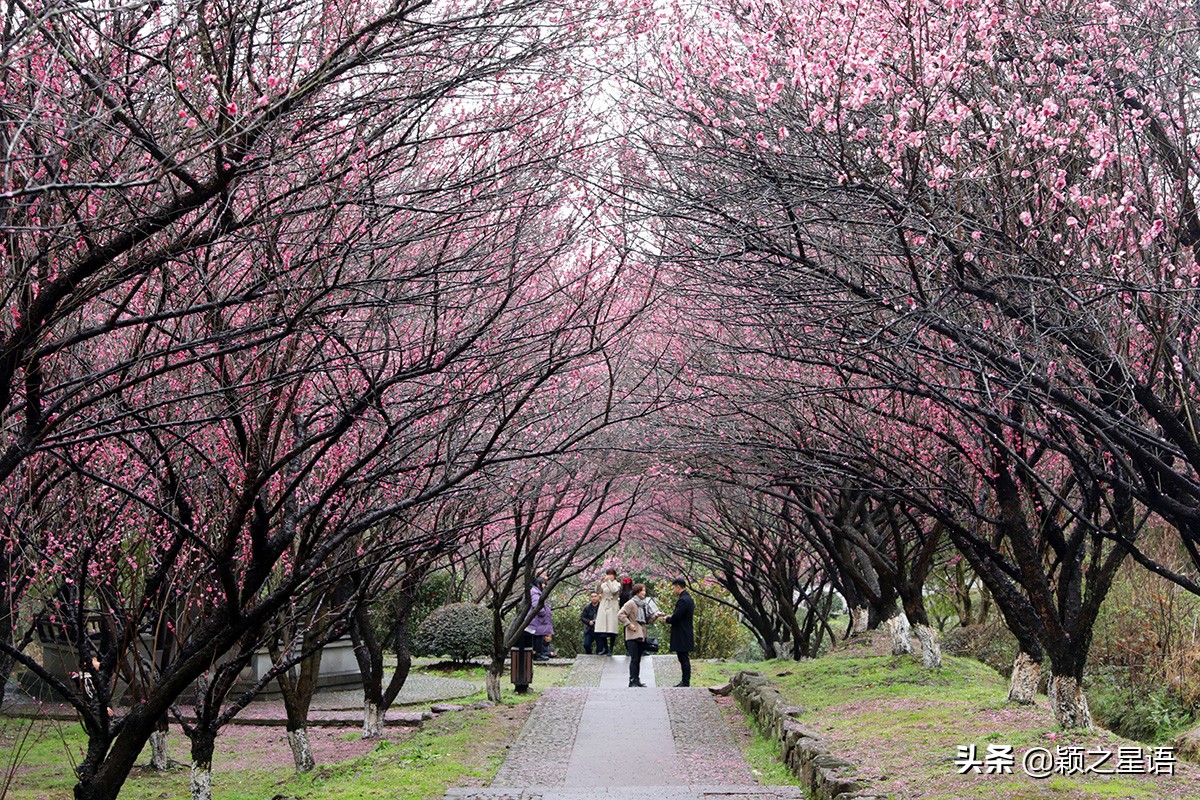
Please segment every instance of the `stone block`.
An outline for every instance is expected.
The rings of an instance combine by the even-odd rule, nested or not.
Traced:
[[[1183,733],[1175,739],[1174,744],[1176,755],[1179,759],[1196,763],[1200,763],[1200,725]]]
[[[862,784],[836,771],[821,769],[820,773],[822,777],[822,793],[831,800],[840,796],[851,794],[863,788]]]
[[[818,754],[814,757],[814,761],[818,767],[830,770],[839,770],[851,768],[854,766],[849,762],[826,752]]]
[[[386,716],[386,724],[397,725],[407,727],[418,727],[427,719],[432,719],[433,715],[429,712],[405,712],[389,711]]]
[[[795,739],[800,739],[804,738],[821,741],[823,737],[807,728],[802,724],[794,720],[786,718],[782,720],[780,727],[781,731],[781,738],[785,737]]]
[[[443,703],[439,703],[431,706],[430,710],[434,713],[440,713],[455,712],[464,710],[465,706],[457,704]]]
[[[732,682],[735,687],[753,688],[767,685],[768,681],[761,673],[753,671],[740,671],[733,677]]]

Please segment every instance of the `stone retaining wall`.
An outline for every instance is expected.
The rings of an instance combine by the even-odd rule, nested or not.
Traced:
[[[778,741],[784,764],[798,777],[809,796],[820,800],[877,800],[877,796],[862,782],[854,778],[854,765],[832,754],[821,736],[804,728],[796,719],[803,714],[803,709],[787,704],[781,693],[759,672],[741,671],[732,678],[732,693],[747,716],[754,720],[763,736]]]

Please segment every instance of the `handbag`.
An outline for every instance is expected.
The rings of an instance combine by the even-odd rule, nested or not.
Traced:
[[[645,613],[646,621],[642,623],[643,629],[647,634],[644,639],[643,644],[643,651],[648,652],[659,652],[659,641],[657,637],[649,636],[649,626],[659,613],[657,606],[652,598],[648,598],[645,607]]]

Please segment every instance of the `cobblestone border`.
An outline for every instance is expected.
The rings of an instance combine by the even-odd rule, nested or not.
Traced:
[[[668,688],[662,690],[676,752],[681,764],[687,784],[754,785],[755,781],[728,724],[723,717],[719,707],[708,691],[691,688]]]
[[[672,654],[660,654],[652,657],[656,684],[660,687],[672,687],[682,679],[682,675],[677,657]]]
[[[803,713],[803,709],[786,703],[781,693],[758,671],[741,671],[732,678],[732,693],[747,716],[756,722],[761,734],[779,742],[784,764],[800,779],[804,789],[816,800],[880,800],[869,787],[853,777],[855,765],[832,754],[821,736],[805,729],[794,719]]]
[[[565,685],[571,687],[583,687],[596,688],[601,685],[601,679],[608,661],[607,657],[583,654],[577,656],[571,669],[566,678]]]
[[[497,787],[550,787],[563,786],[589,688],[548,688],[539,699],[516,740],[511,746],[507,756],[490,785]]]

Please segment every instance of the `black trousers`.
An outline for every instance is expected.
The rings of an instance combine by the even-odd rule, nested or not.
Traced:
[[[640,661],[643,654],[644,640],[638,639],[627,639],[625,643],[628,656],[629,656],[629,677],[631,685],[640,682]]]
[[[596,653],[602,655],[614,653],[616,634],[612,633],[606,633],[602,632],[594,634],[596,641]]]
[[[592,654],[594,643],[597,647],[598,651],[603,651],[603,642],[597,638],[599,635],[595,633],[593,628],[587,626],[584,631],[583,642],[583,646],[585,654]]]
[[[691,672],[690,651],[678,651],[676,654],[680,665],[682,678],[681,683],[685,686],[690,686]]]

